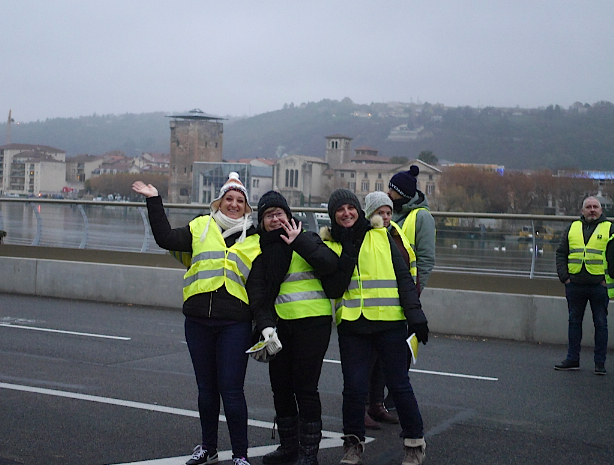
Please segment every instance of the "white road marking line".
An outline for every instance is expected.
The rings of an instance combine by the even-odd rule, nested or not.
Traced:
[[[442,376],[456,377],[473,379],[491,381],[498,381],[498,378],[481,376],[473,375],[462,374],[443,372],[424,370],[421,370],[412,368],[408,371],[412,372]],[[324,359],[324,362],[335,364],[341,364],[339,360]]]
[[[71,331],[59,330],[44,328],[25,326],[10,324],[0,323],[0,326],[4,327],[8,327],[22,329],[26,329],[40,331],[59,333],[91,337],[104,338],[108,339],[123,340],[131,340],[131,338],[127,337],[114,336],[88,333],[75,332]]]
[[[199,417],[198,411],[194,411],[138,402],[77,393],[43,388],[5,383],[0,383],[0,389],[6,389],[54,396],[134,408],[197,418]],[[339,447],[343,446],[342,433],[327,431],[322,431],[323,438],[320,444],[321,449],[326,448]],[[135,465],[183,465],[191,456],[183,456],[129,463]],[[247,454],[251,457],[257,457],[262,456],[276,449],[277,445],[250,447]],[[272,428],[274,423],[249,419],[247,425],[263,428]],[[219,461],[232,460],[232,451],[219,451]],[[225,422],[227,417],[220,415],[219,420]],[[372,442],[374,438],[366,437],[365,442]],[[127,463],[117,465],[129,465]]]
[[[426,374],[430,374],[444,376],[466,378],[481,380],[494,381],[498,381],[498,378],[481,376],[452,373],[432,371],[415,369],[412,368],[408,371]]]

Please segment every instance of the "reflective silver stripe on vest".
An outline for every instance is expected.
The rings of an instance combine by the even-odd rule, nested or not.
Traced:
[[[302,301],[321,299],[327,299],[326,294],[322,291],[308,291],[304,292],[300,292],[281,295],[278,296],[275,301],[275,304],[281,304]]]
[[[614,288],[614,282],[608,282],[607,284],[607,288],[610,289]]]
[[[400,306],[400,302],[399,298],[393,297],[391,298],[371,298],[363,299],[364,307],[372,307],[395,306]],[[347,308],[354,308],[361,307],[361,299],[350,299],[346,300],[344,299],[336,305],[335,308],[336,310],[343,306]]]
[[[236,254],[232,252],[228,254],[228,258],[236,263],[239,270],[243,275],[246,281],[250,273],[250,269],[249,268]]]
[[[198,261],[210,259],[221,259],[225,258],[225,253],[222,251],[206,251],[198,254],[192,258],[192,264],[196,263]]]
[[[599,254],[599,255],[603,254],[603,251],[598,249],[586,249],[586,252],[589,253]]]
[[[297,272],[295,273],[288,273],[285,278],[283,282],[293,282],[305,280],[316,279],[315,274],[312,272]]]
[[[416,261],[412,261],[411,263],[410,261],[410,268],[413,268],[417,266],[417,262]]]
[[[397,288],[397,280],[368,280],[362,282],[362,289],[386,288]],[[359,282],[356,280],[352,280],[348,286],[348,290],[359,289]]]
[[[577,264],[581,264],[584,262],[580,259],[568,259],[568,263]]]
[[[584,263],[590,265],[596,265],[603,264],[603,260],[602,260],[596,259],[598,260],[585,260]]]
[[[583,253],[584,251],[584,249],[572,249],[568,252],[571,254],[572,253]]]
[[[237,274],[233,271],[229,270],[226,270],[226,277],[242,286],[244,286],[244,284],[247,280],[247,276],[245,276],[244,280]]]
[[[364,307],[390,306],[400,306],[400,302],[399,298],[369,298],[364,300]]]
[[[184,279],[184,288],[188,287],[196,281],[200,279],[208,279],[216,277],[224,276],[223,269],[218,269],[212,270],[201,271],[193,275],[187,276]]]

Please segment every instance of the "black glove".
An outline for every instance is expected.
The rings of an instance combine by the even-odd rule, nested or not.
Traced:
[[[357,251],[355,247],[353,242],[354,236],[354,230],[351,228],[347,228],[341,227],[335,224],[333,227],[335,229],[335,233],[333,237],[337,236],[338,240],[341,244],[344,252],[351,257],[357,257]]]
[[[410,334],[415,333],[417,338],[419,342],[421,342],[425,345],[428,341],[428,337],[429,331],[427,323],[421,323],[419,324],[408,325],[408,333]]]

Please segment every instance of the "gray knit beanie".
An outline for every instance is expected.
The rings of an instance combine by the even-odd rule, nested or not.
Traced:
[[[380,191],[376,191],[368,194],[365,199],[365,214],[367,218],[370,218],[374,213],[378,209],[383,206],[388,206],[393,210],[393,203],[386,193]]]
[[[347,189],[336,189],[331,195],[328,204],[328,210],[329,216],[334,223],[335,217],[335,213],[339,207],[345,204],[349,204],[354,206],[360,212],[362,209],[361,205],[358,199],[354,193]]]

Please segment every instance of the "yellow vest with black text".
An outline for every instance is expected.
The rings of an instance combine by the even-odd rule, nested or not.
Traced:
[[[219,228],[213,219],[209,215],[196,218],[189,224],[192,235],[192,257],[191,266],[185,274],[183,292],[184,301],[196,294],[212,292],[224,286],[230,294],[244,302],[249,303],[245,285],[251,270],[253,260],[261,253],[259,242],[259,235],[255,234],[247,237],[244,242],[234,244],[230,247],[226,246],[225,241]],[[209,221],[210,223],[205,240],[201,243],[200,238]]]
[[[390,224],[398,233],[406,250],[407,250],[409,257],[410,264],[409,265],[410,274],[414,278],[414,282],[416,281],[417,273],[417,266],[416,255],[414,249],[411,245],[409,240],[399,225],[392,221],[391,220]],[[415,242],[415,214],[414,217],[414,229],[413,227],[414,235],[414,244]]]
[[[400,303],[397,282],[392,260],[391,246],[386,228],[370,229],[365,236],[358,255],[358,263],[354,270],[349,286],[341,298],[335,300],[336,321],[339,325],[342,320],[355,321],[363,314],[368,320],[377,321],[395,321],[406,320]],[[340,256],[342,249],[341,243],[325,241],[325,243]]]
[[[569,248],[568,263],[568,272],[571,274],[579,274],[583,264],[589,274],[596,275],[605,275],[606,284],[607,284],[609,297],[614,297],[614,280],[608,275],[608,264],[605,255],[607,245],[610,239],[610,234],[611,222],[605,221],[598,224],[588,241],[585,245],[582,227],[582,222],[578,220],[573,222],[568,233]]]
[[[309,317],[332,315],[332,310],[331,303],[324,292],[321,282],[315,275],[312,267],[297,253],[293,251],[291,263],[285,278],[280,287],[280,291],[275,303],[276,312],[281,319],[287,320],[291,320]]]

